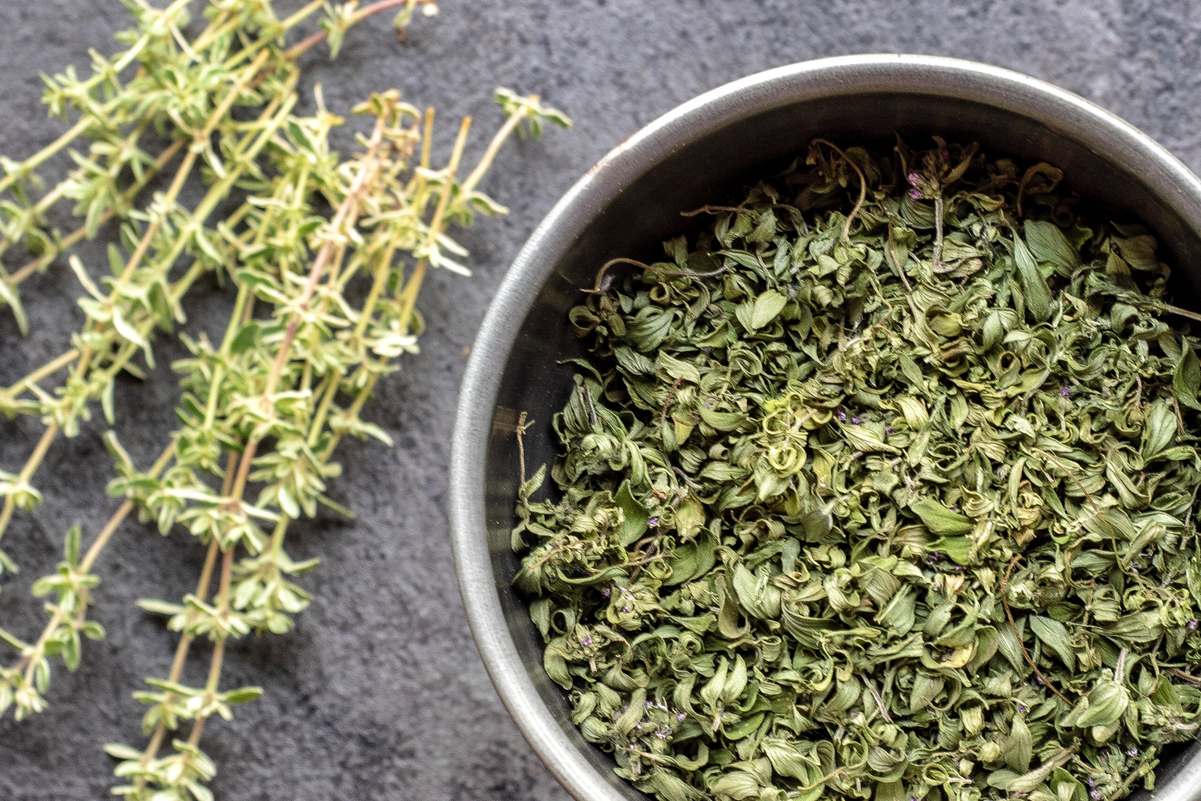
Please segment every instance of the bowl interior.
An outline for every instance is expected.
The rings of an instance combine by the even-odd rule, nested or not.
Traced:
[[[898,132],[916,147],[926,146],[932,133],[960,142],[977,141],[986,153],[1047,161],[1063,169],[1066,184],[1122,221],[1143,221],[1160,240],[1163,258],[1176,269],[1177,300],[1188,306],[1201,276],[1201,238],[1176,203],[1165,200],[1163,176],[1152,175],[1143,163],[1137,175],[1126,153],[1097,145],[1099,140],[1073,119],[1022,109],[1023,97],[1005,98],[1003,89],[985,102],[953,89],[913,89],[906,91],[861,91],[799,99],[781,97],[698,132],[680,123],[671,152],[646,170],[609,178],[621,184],[605,204],[578,211],[583,222],[553,255],[534,244],[527,250],[530,260],[546,259],[554,263],[518,265],[548,276],[534,297],[499,376],[484,458],[484,511],[493,580],[508,632],[542,702],[554,717],[562,733],[609,782],[610,797],[644,798],[612,774],[612,759],[584,741],[571,722],[562,690],[547,679],[541,663],[542,642],[511,582],[519,563],[508,547],[520,470],[514,430],[521,411],[534,421],[524,438],[528,469],[554,460],[557,450],[549,423],[568,398],[573,368],[560,363],[581,353],[567,325],[567,312],[594,282],[599,265],[616,256],[656,256],[661,242],[699,223],[680,216],[680,212],[737,198],[744,187],[805,151],[811,139],[820,135],[844,146],[871,140],[888,148]],[[1182,751],[1159,769],[1161,789],[1191,755]],[[621,147],[608,159],[598,169],[613,171],[620,163]]]

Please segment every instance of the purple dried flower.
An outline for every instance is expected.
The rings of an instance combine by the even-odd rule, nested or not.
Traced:
[[[1090,788],[1096,787],[1095,786],[1095,780],[1090,777],[1086,780],[1089,787]]]
[[[950,158],[949,150],[944,148],[939,151],[941,158],[945,160]]]
[[[581,642],[585,647],[593,645],[593,639],[589,636],[585,636]]]
[[[917,200],[922,197],[922,193],[920,189],[915,188],[909,191],[909,197],[913,200]]]
[[[895,429],[891,427],[886,427],[885,430],[886,435],[891,435],[896,433]]]
[[[1020,704],[1017,705],[1017,710],[1021,713],[1025,713],[1028,711],[1026,706],[1023,704],[1018,703]]]
[[[907,179],[911,186],[916,187],[920,180],[920,175],[916,172],[911,172],[907,175]]]
[[[1042,677],[1040,676],[1036,676],[1035,679],[1036,683],[1040,685],[1044,685],[1045,683]]]
[[[655,736],[660,739],[667,739],[667,733],[661,730],[656,730]]]
[[[859,417],[856,416],[851,418],[851,422],[855,425],[859,425],[861,421]]]
[[[605,597],[610,597],[611,593],[611,591],[610,587],[606,587],[602,589],[602,595]]]
[[[651,709],[654,707],[654,703],[650,700],[646,700],[645,703],[646,709]]]
[[[837,412],[837,417],[840,422],[844,422],[848,419],[845,411],[840,408]]]
[[[686,714],[682,712],[678,712],[676,716],[678,721],[684,721],[686,717]]]
[[[1136,747],[1132,747],[1126,751],[1127,755],[1133,757],[1138,755],[1139,751]]]
[[[1092,789],[1089,793],[1090,797],[1095,801],[1100,801],[1102,795],[1100,791],[1096,789]]]
[[[1061,396],[1065,398],[1072,398],[1072,389],[1067,385],[1062,385],[1060,391]]]
[[[1197,619],[1193,619],[1188,622],[1187,626],[1190,631],[1197,631],[1199,623]]]
[[[624,613],[628,613],[630,612],[630,608],[628,606],[624,606],[622,609],[623,614]]]
[[[649,528],[654,528],[659,524],[660,520],[659,516],[654,516],[649,519],[647,523]]]

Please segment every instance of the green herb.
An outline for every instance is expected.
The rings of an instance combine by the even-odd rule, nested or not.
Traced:
[[[1201,571],[1194,517],[1201,480],[1198,339],[1164,320],[1189,314],[1164,303],[1169,272],[1143,228],[1112,223],[1062,187],[1060,170],[1043,163],[1026,168],[938,140],[929,151],[880,154],[815,140],[805,159],[751,189],[741,205],[700,209],[712,222],[695,236],[666,242],[663,262],[609,262],[570,321],[586,345],[569,402],[552,424],[563,453],[550,470],[556,499],[534,501],[548,468],[522,481],[512,545],[524,555],[516,581],[546,642],[544,669],[567,693],[583,737],[615,755],[618,774],[661,799],[1037,799],[1041,801],[1111,801],[1154,782],[1154,769],[1169,744],[1194,737],[1200,720]]]
[[[90,402],[99,399],[110,416],[114,377],[140,352],[151,361],[150,334],[182,319],[186,287],[206,270],[222,271],[236,297],[221,343],[180,335],[192,356],[173,366],[182,376],[181,425],[151,468],[141,471],[110,432],[107,441],[118,472],[109,493],[125,500],[84,552],[82,531],[70,529],[58,572],[34,582],[34,594],[48,597],[46,627],[29,642],[0,628],[0,638],[17,652],[14,664],[0,669],[0,714],[12,707],[17,719],[44,709],[55,658],[73,671],[82,659],[82,639],[103,637],[101,625],[88,619],[99,556],[132,511],[165,533],[184,526],[209,547],[196,590],[176,604],[152,599],[140,603],[181,635],[170,672],[134,697],[146,704],[144,748],[109,744],[122,784],[113,792],[136,801],[210,801],[215,766],[199,747],[207,721],[261,695],[258,687],[221,688],[225,648],[245,635],[287,632],[312,598],[294,579],[317,566],[317,559],[297,563],[287,554],[289,524],[324,507],[351,514],[325,495],[327,483],[341,472],[334,453],[345,436],[389,441],[385,432],[360,416],[381,378],[395,371],[398,358],[415,352],[423,325],[415,303],[430,267],[468,273],[458,260],[468,253],[447,234],[451,225],[469,226],[476,214],[506,213],[478,187],[502,145],[516,131],[539,135],[547,121],[568,127],[568,118],[531,97],[500,89],[494,95],[506,119],[466,178],[459,174],[471,119],[463,121],[447,166],[435,168],[430,151],[434,114],[401,102],[397,91],[380,92],[354,111],[373,121],[368,132],[356,134],[358,152],[347,159],[330,150],[329,134],[342,120],[325,109],[318,89],[315,115],[295,116],[294,57],[328,37],[335,48],[346,28],[376,11],[398,7],[405,22],[420,0],[331,7],[323,30],[286,49],[282,36],[304,16],[274,21],[268,2],[214,2],[208,27],[186,47],[181,21],[147,10],[138,22],[149,41],[166,29],[175,63],[148,56],[141,68],[149,74],[215,73],[196,122],[180,125],[183,160],[170,188],[130,216],[122,232],[129,257],[114,249],[112,278],[101,292],[78,261],[71,263],[90,296],[80,301],[90,320],[70,351],[4,394],[10,412],[40,414],[49,428],[24,469],[1,486],[7,499],[0,534],[15,508],[31,507],[37,496],[27,482],[59,431],[73,435]],[[197,688],[181,683],[195,641],[211,641],[207,680]],[[176,207],[181,187],[203,176],[210,191],[194,210]],[[263,110],[254,122],[228,116],[242,98]],[[57,393],[41,389],[40,381],[67,367],[72,375]],[[231,194],[241,203],[217,224],[206,219]],[[218,66],[192,63],[217,40],[211,46]],[[137,194],[120,170],[119,192]],[[186,256],[186,273],[176,279],[171,268]]]
[[[160,11],[140,2],[129,3],[137,27],[117,36],[128,47],[110,59],[93,53],[92,75],[80,79],[73,67],[46,81],[45,101],[52,115],[79,118],[61,137],[24,161],[0,160],[6,174],[0,188],[10,196],[0,200],[0,254],[18,242],[33,258],[11,273],[0,265],[0,301],[9,306],[23,331],[27,325],[18,290],[25,278],[50,266],[77,241],[96,236],[102,223],[119,221],[119,243],[110,243],[107,270],[89,270],[73,255],[67,261],[87,295],[78,302],[88,321],[64,352],[0,393],[0,414],[37,416],[47,428],[23,466],[11,473],[0,471],[0,539],[4,536],[16,510],[33,511],[42,501],[32,479],[59,433],[74,437],[98,400],[108,422],[113,422],[113,381],[123,371],[141,374],[134,361],[139,354],[153,367],[152,338],[157,330],[169,331],[185,318],[183,299],[202,274],[222,271],[229,256],[226,231],[237,227],[253,208],[248,201],[219,222],[209,220],[230,194],[254,190],[263,180],[260,170],[277,132],[300,125],[294,113],[300,56],[327,38],[339,39],[350,26],[375,13],[402,6],[401,22],[424,0],[382,0],[360,10],[355,2],[334,6],[314,0],[281,20],[268,1],[212,2],[206,10],[207,25],[190,40],[185,35],[192,1],[177,0]],[[78,166],[36,201],[30,195],[45,183],[35,171],[46,162],[65,152]],[[69,234],[47,226],[45,215],[51,207],[70,199],[83,224]],[[325,9],[324,29],[290,48],[286,44],[287,34]],[[183,187],[198,180],[208,188],[191,209],[179,202]],[[174,165],[164,189],[144,199],[142,189]],[[144,148],[148,133],[165,133],[167,143],[156,156]],[[0,551],[0,572],[16,566]],[[89,142],[86,154],[72,148],[80,140]],[[56,387],[50,380],[65,373]]]

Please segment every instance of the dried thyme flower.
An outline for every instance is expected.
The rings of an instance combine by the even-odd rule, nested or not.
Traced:
[[[533,501],[547,468],[522,483],[512,546],[524,555],[516,581],[546,642],[544,668],[570,695],[574,721],[587,739],[615,755],[618,774],[661,799],[1023,799],[1109,801],[1151,783],[1164,747],[1194,735],[1198,727],[1201,583],[1194,518],[1201,472],[1197,448],[1201,342],[1165,322],[1167,269],[1143,228],[1113,223],[1078,203],[1052,165],[1020,166],[937,140],[929,151],[879,154],[816,140],[805,159],[754,187],[738,207],[705,207],[711,223],[695,237],[671,240],[661,263],[611,262],[569,319],[586,346],[569,403],[552,423],[564,453],[550,470],[558,500]]]

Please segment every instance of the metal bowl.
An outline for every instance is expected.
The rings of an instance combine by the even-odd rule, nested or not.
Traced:
[[[679,212],[722,200],[746,182],[803,152],[817,135],[839,141],[882,140],[889,145],[898,131],[914,142],[928,133],[980,144],[985,151],[1050,162],[1063,169],[1068,185],[1120,218],[1140,220],[1152,229],[1178,273],[1176,293],[1187,304],[1201,277],[1201,181],[1162,147],[1124,121],[1076,95],[1017,73],[967,61],[921,56],[869,55],[816,60],[766,71],[713,90],[669,112],[617,147],[575,184],[539,226],[513,264],[485,318],[466,369],[454,433],[450,479],[450,511],[457,572],[472,631],[497,691],[529,743],[568,791],[579,801],[614,801],[646,797],[613,775],[613,760],[583,739],[571,722],[563,692],[542,671],[543,644],[511,582],[519,563],[508,547],[519,474],[515,426],[523,410],[535,421],[524,439],[528,465],[551,462],[557,453],[548,422],[567,400],[573,370],[560,362],[580,354],[567,326],[567,314],[607,259],[649,252],[690,226]],[[1160,767],[1157,800],[1201,800],[1201,751],[1189,746]]]

